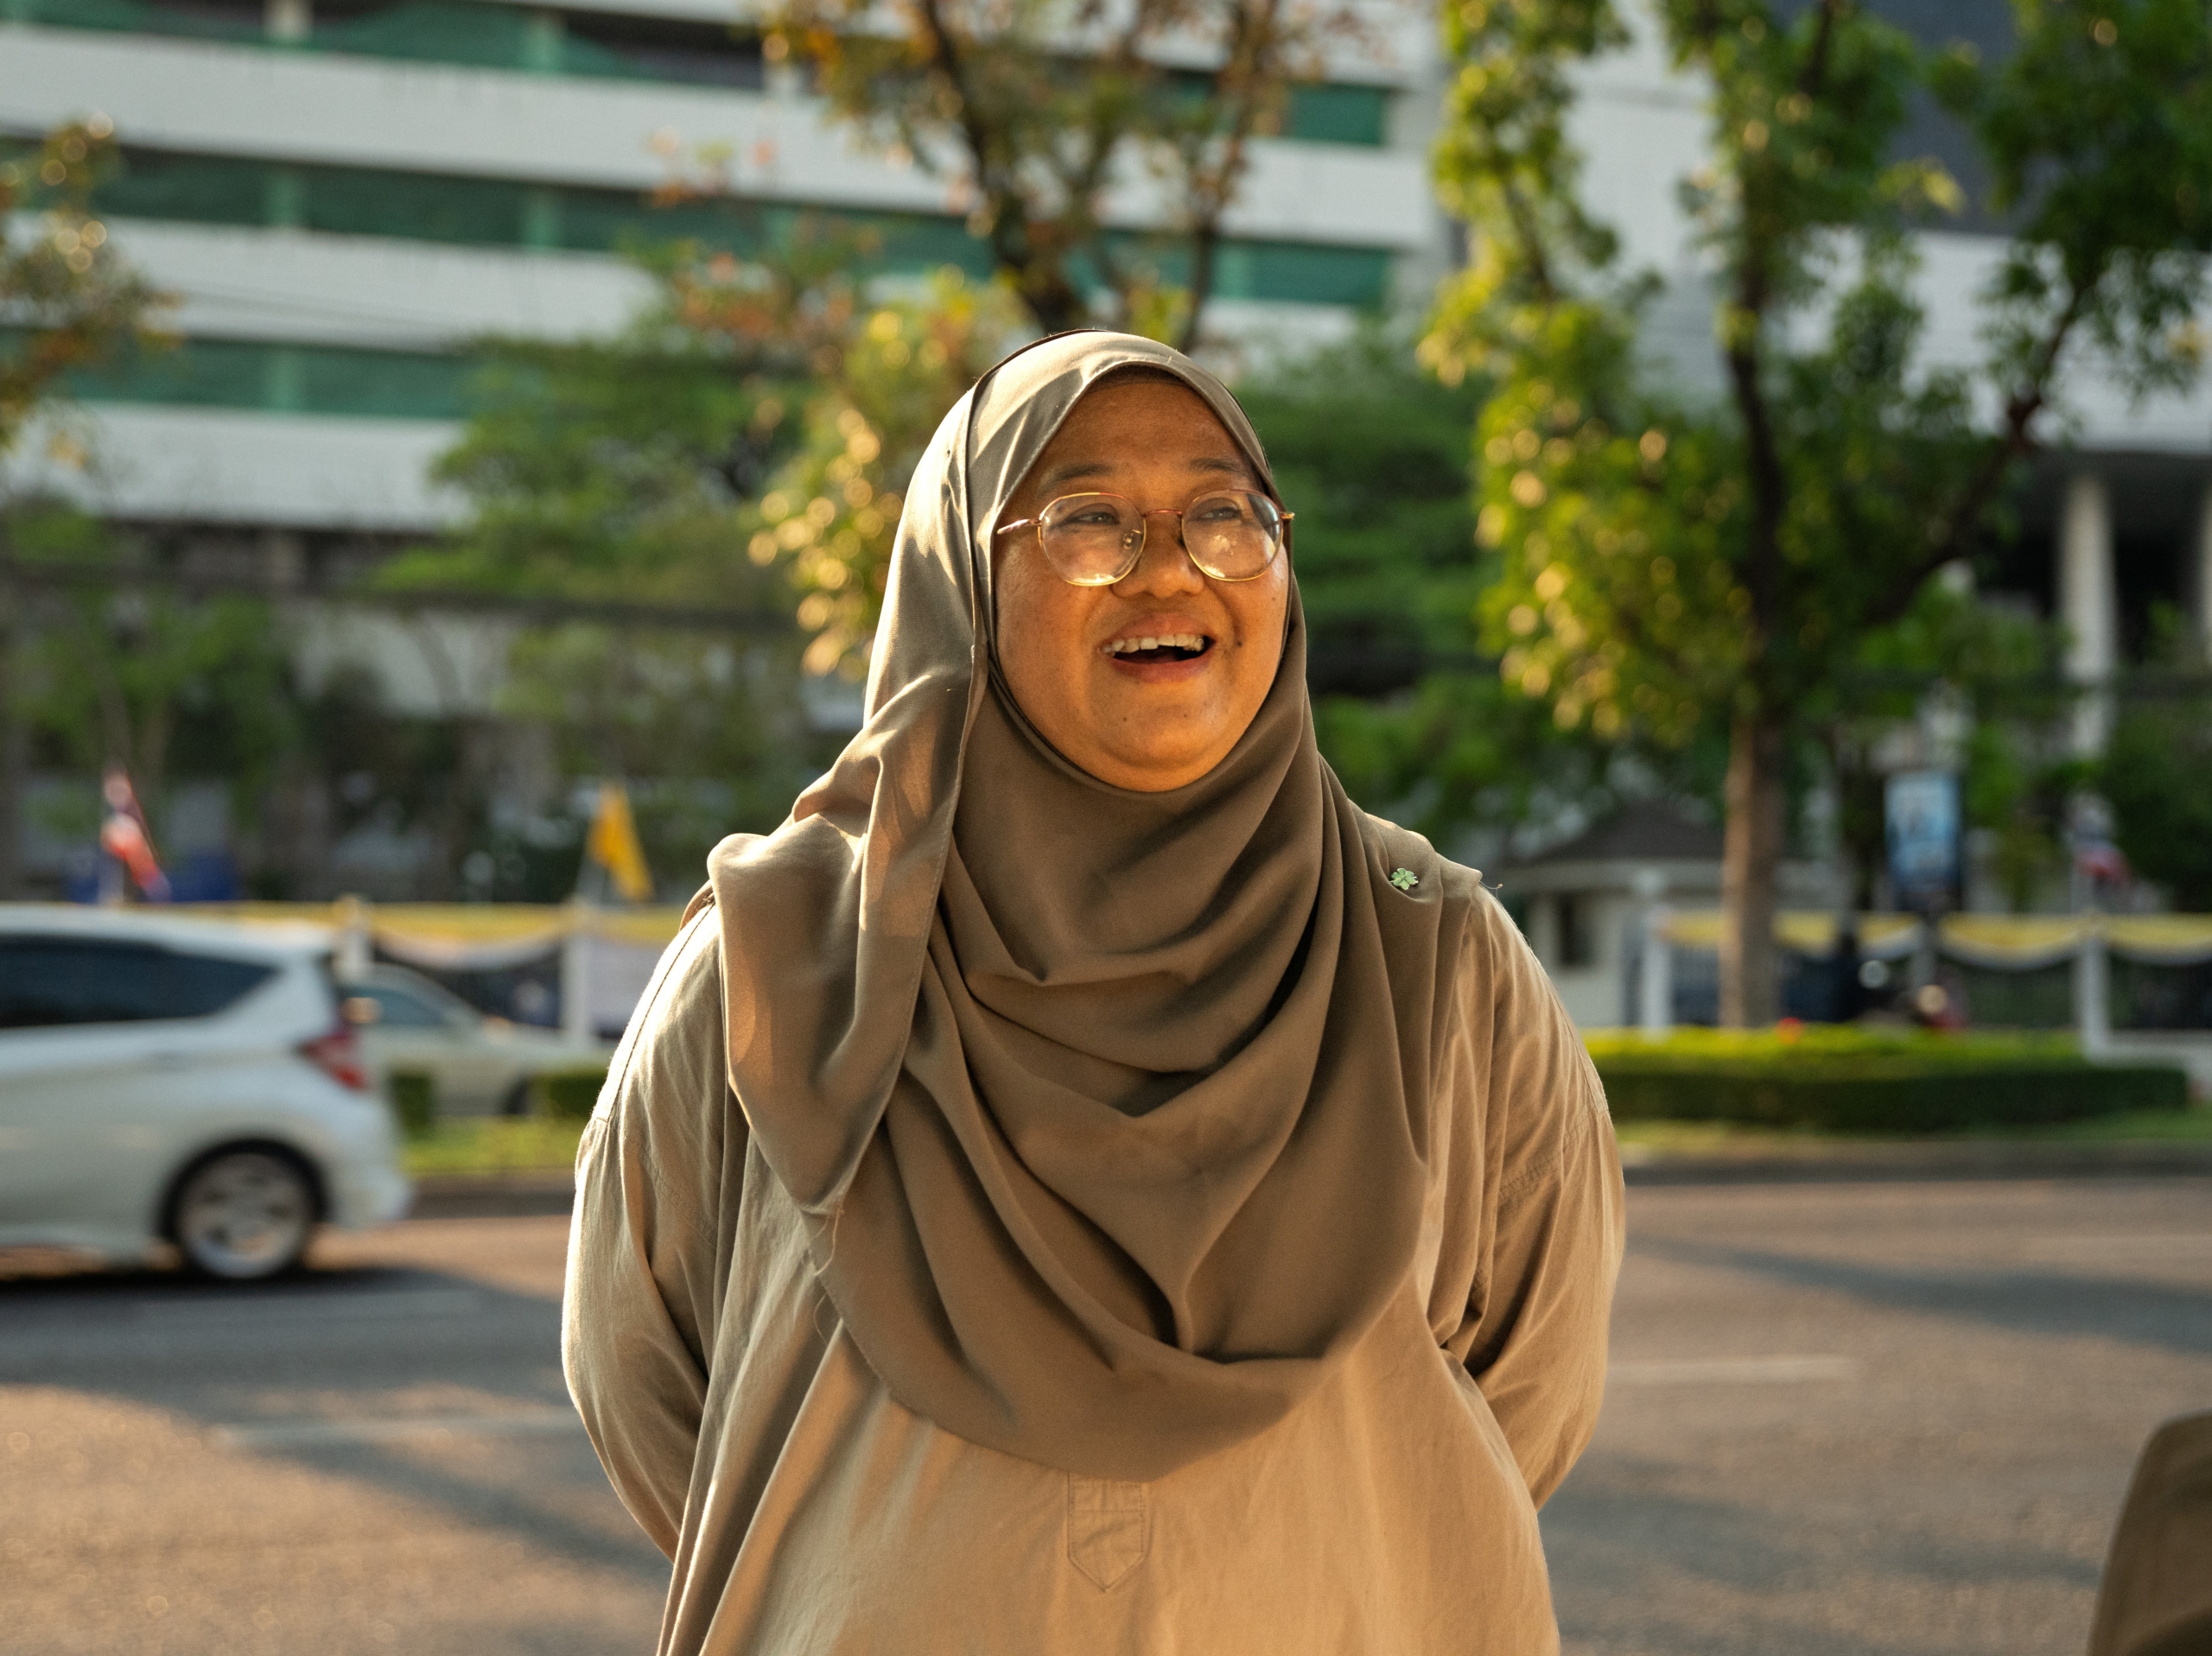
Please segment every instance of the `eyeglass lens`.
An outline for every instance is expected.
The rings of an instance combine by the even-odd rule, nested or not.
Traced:
[[[1091,494],[1064,497],[1048,505],[1039,517],[1039,538],[1046,556],[1062,579],[1077,585],[1107,585],[1124,579],[1141,555],[1148,519],[1133,502],[1119,496]],[[1192,502],[1181,513],[1183,542],[1193,562],[1209,577],[1231,581],[1252,579],[1263,573],[1281,548],[1283,521],[1274,502],[1262,495],[1236,491],[1206,496]]]

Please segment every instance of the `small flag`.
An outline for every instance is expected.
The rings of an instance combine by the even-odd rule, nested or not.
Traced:
[[[156,860],[147,821],[124,766],[110,763],[104,775],[103,795],[106,809],[99,836],[101,847],[122,864],[142,893],[151,901],[166,902],[170,897],[170,886]]]
[[[622,898],[630,902],[645,902],[653,896],[653,886],[625,788],[620,783],[605,783],[600,789],[596,809],[586,840],[585,861],[602,867]]]

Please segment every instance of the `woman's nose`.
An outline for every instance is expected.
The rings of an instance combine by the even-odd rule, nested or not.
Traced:
[[[1170,509],[1156,509],[1143,514],[1146,536],[1137,565],[1116,587],[1125,594],[1194,593],[1204,589],[1204,577],[1187,554],[1182,537],[1183,521],[1180,514]]]

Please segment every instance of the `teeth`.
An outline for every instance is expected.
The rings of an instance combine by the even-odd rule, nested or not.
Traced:
[[[1205,649],[1205,641],[1201,635],[1187,634],[1149,636],[1116,640],[1108,646],[1110,654],[1135,653],[1165,647],[1177,648],[1196,652]]]

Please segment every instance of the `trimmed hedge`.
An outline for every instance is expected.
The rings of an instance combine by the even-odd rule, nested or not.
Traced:
[[[1768,1127],[1847,1133],[1912,1134],[2024,1127],[2122,1112],[2178,1112],[2189,1107],[2186,1075],[2180,1068],[2154,1063],[2095,1064],[2085,1060],[2065,1037],[1886,1033],[1832,1026],[1807,1026],[1796,1032],[1682,1031],[1653,1043],[1630,1032],[1597,1037],[1588,1042],[1615,1119],[1720,1121]]]
[[[1871,1032],[1849,1026],[1808,1025],[1796,1034],[1679,1030],[1661,1042],[1648,1042],[1632,1032],[1592,1036],[1587,1042],[1616,1120],[1716,1121],[1807,1131],[1875,1134],[1952,1133],[2031,1126],[2123,1112],[2181,1112],[2190,1107],[2186,1075],[2181,1069],[2152,1063],[2092,1064],[2063,1037]],[[582,1121],[590,1115],[607,1075],[605,1069],[594,1067],[543,1074],[531,1084],[536,1114],[554,1120]],[[429,1078],[394,1076],[394,1102],[402,1108],[399,1084]]]
[[[531,1087],[537,1114],[556,1120],[582,1120],[590,1117],[608,1072],[603,1066],[543,1073],[535,1078]]]
[[[429,1073],[391,1072],[385,1080],[389,1100],[404,1136],[410,1140],[425,1138],[436,1128],[437,1105],[435,1079]]]

